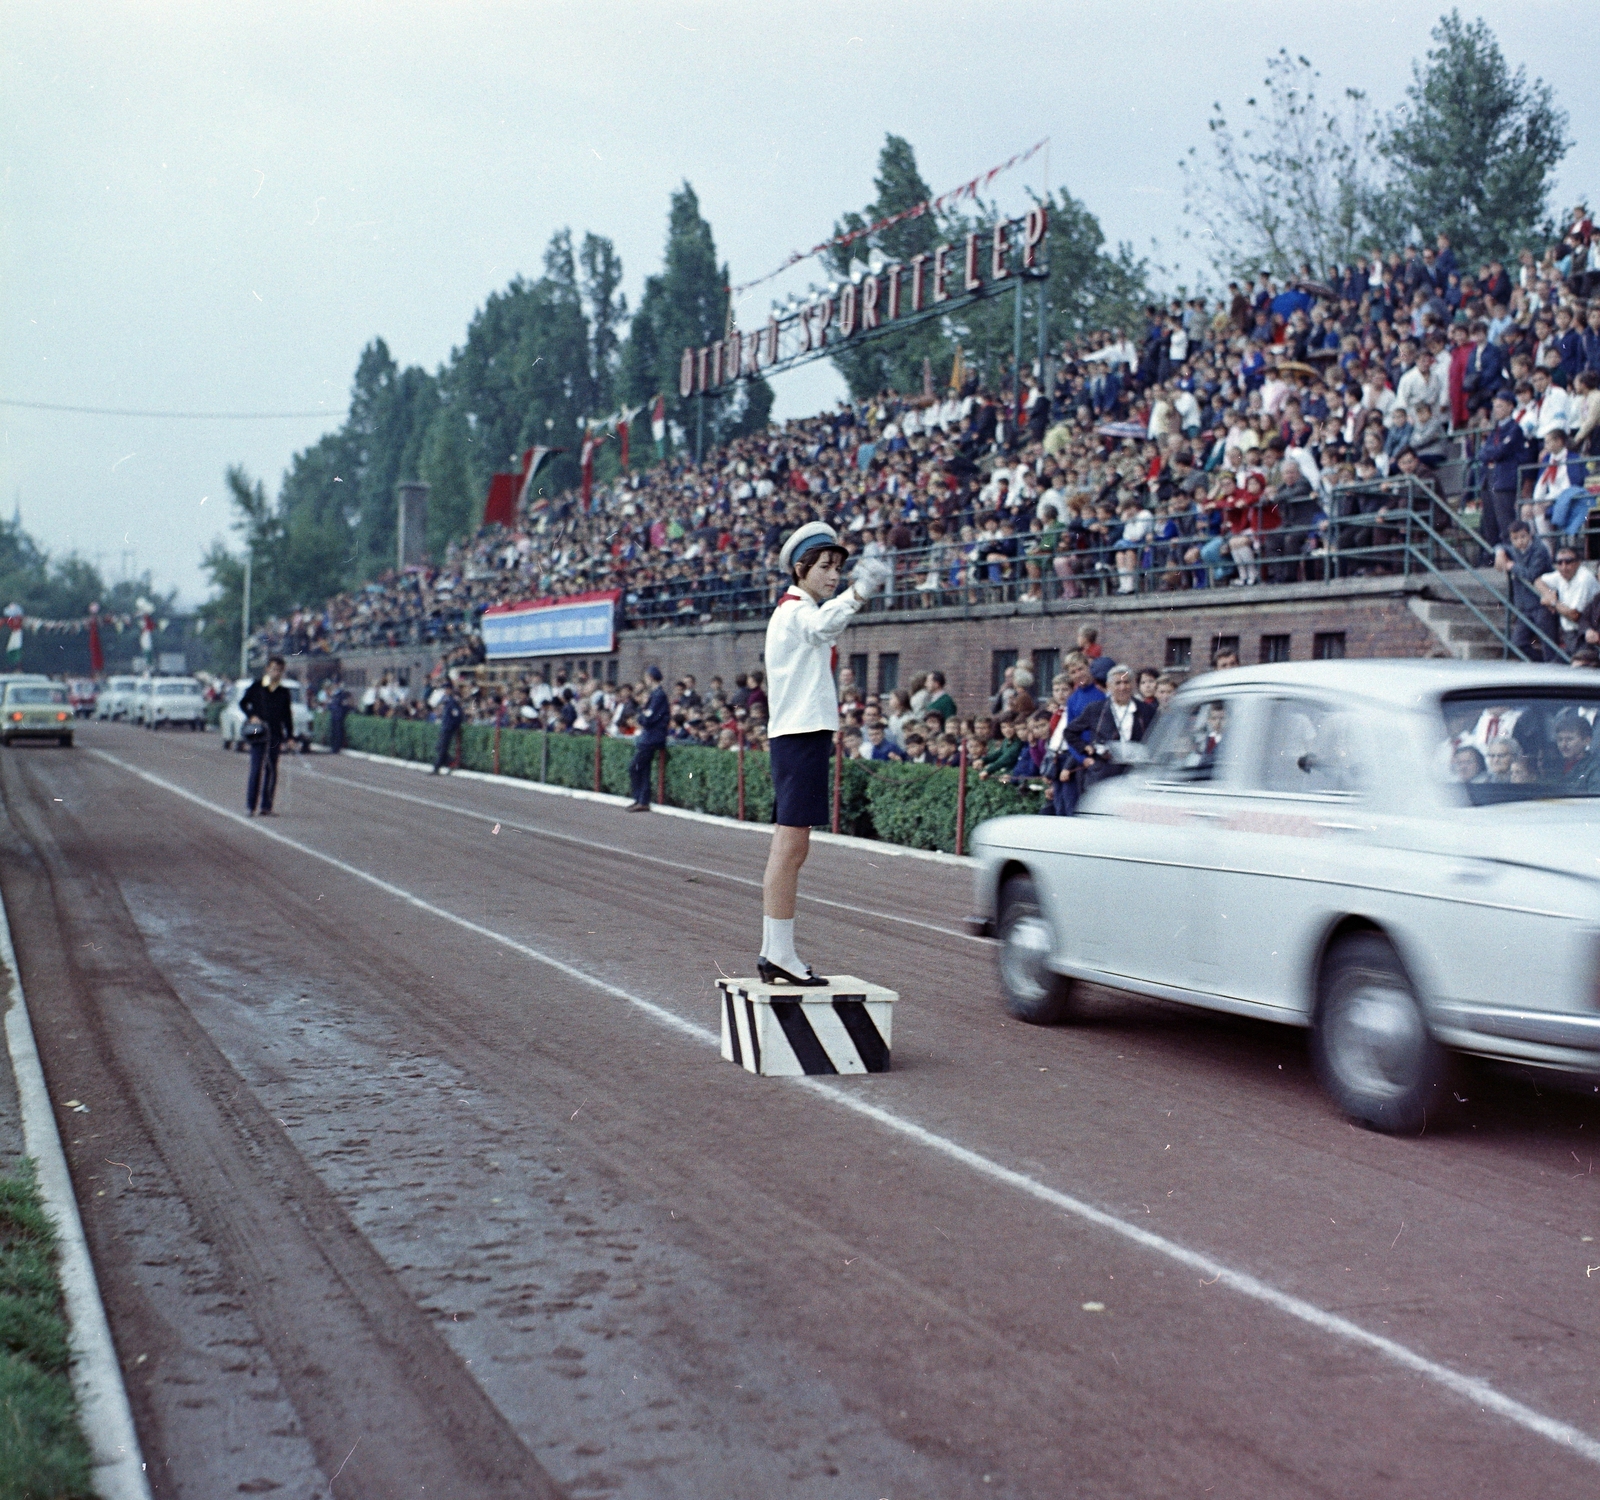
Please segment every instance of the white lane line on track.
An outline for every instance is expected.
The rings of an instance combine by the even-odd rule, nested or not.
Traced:
[[[306,776],[487,823],[495,823],[528,834],[727,881],[759,889],[762,881],[719,870],[693,866],[677,861],[509,820],[501,816],[485,814],[432,799],[297,766],[295,776]],[[910,926],[967,942],[988,945],[988,940],[929,922],[866,908],[801,892],[798,899],[850,913]]]
[[[1600,1466],[1600,1439],[1501,1393],[1485,1380],[1461,1373],[1354,1322],[1054,1188],[838,1087],[812,1078],[780,1080],[807,1089],[969,1170],[1196,1272],[1210,1284],[1223,1286],[1326,1334],[1365,1349],[1467,1401]],[[720,1036],[658,1005],[494,930],[435,905],[375,875],[296,840],[98,749],[90,753],[134,776],[295,851],[325,863],[416,908],[498,944],[630,1005],[667,1027],[702,1044],[720,1046]]]

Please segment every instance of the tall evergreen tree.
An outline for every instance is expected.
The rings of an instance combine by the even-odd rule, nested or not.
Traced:
[[[591,366],[597,414],[609,413],[616,405],[616,381],[620,347],[620,332],[627,320],[627,298],[619,293],[623,272],[622,263],[609,239],[586,232],[579,257],[582,274],[582,289],[587,308],[591,333]]]
[[[931,319],[915,327],[843,351],[832,359],[854,396],[861,397],[888,387],[910,394],[922,390],[925,359],[932,365],[936,389],[942,390],[950,372],[954,343],[940,319]],[[848,213],[835,225],[835,235],[855,231],[929,199],[933,195],[917,166],[914,149],[906,139],[889,133],[879,154],[875,198],[862,213]],[[873,248],[889,259],[906,265],[914,254],[931,252],[944,237],[945,225],[926,213],[827,253],[828,268],[840,279],[849,276],[853,261],[865,260]]]
[[[1391,168],[1390,180],[1374,205],[1376,219],[1388,243],[1396,243],[1415,228],[1428,236],[1445,231],[1464,262],[1506,257],[1548,235],[1548,201],[1555,169],[1569,148],[1567,114],[1557,106],[1552,89],[1540,79],[1530,83],[1522,66],[1512,72],[1492,31],[1481,18],[1468,25],[1454,9],[1432,31],[1433,46],[1424,62],[1413,63],[1413,79],[1380,147]]]

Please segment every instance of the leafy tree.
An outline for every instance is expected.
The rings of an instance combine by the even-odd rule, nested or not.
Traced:
[[[1492,31],[1481,18],[1468,25],[1455,9],[1436,24],[1426,61],[1415,63],[1405,101],[1389,120],[1380,150],[1390,169],[1389,180],[1374,202],[1374,215],[1388,243],[1397,243],[1416,227],[1429,236],[1446,232],[1463,260],[1507,259],[1532,240],[1551,237],[1546,211],[1555,169],[1569,148],[1567,114],[1556,105],[1552,89],[1541,80],[1528,81],[1522,66],[1512,72]]]
[[[427,430],[419,463],[419,477],[429,484],[427,538],[429,556],[442,560],[451,541],[470,535],[478,524],[484,498],[474,477],[472,453],[475,442],[473,428],[466,412],[452,401],[438,409]]]
[[[423,439],[440,402],[435,379],[417,366],[400,370],[382,338],[373,340],[363,352],[356,373],[350,415],[343,432],[356,463],[356,475],[340,477],[346,485],[354,478],[358,510],[353,522],[354,553],[348,582],[361,582],[395,566],[397,538],[397,484],[417,476]],[[325,596],[311,594],[306,602]]]
[[[1367,101],[1361,92],[1349,89],[1331,106],[1320,98],[1321,76],[1306,58],[1282,50],[1268,59],[1263,98],[1246,98],[1244,124],[1237,131],[1218,102],[1208,122],[1211,150],[1205,155],[1193,146],[1179,164],[1185,176],[1185,214],[1209,236],[1213,266],[1224,277],[1251,275],[1263,267],[1285,277],[1309,263],[1320,276],[1334,263],[1348,263],[1368,243],[1377,141]]]

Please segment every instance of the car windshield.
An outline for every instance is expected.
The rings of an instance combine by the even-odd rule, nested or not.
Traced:
[[[1437,773],[1461,787],[1471,805],[1527,800],[1600,796],[1600,734],[1595,731],[1600,711],[1600,690],[1513,688],[1446,695],[1441,703],[1442,737],[1437,754]]]
[[[200,693],[198,684],[190,683],[169,683],[159,685],[156,690],[159,695],[165,697],[196,696]]]
[[[12,686],[7,690],[6,701],[11,704],[24,705],[38,705],[63,704],[67,701],[65,691],[59,687],[41,686]]]

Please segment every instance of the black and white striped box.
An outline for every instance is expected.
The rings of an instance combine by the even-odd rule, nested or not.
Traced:
[[[727,978],[719,980],[722,1057],[760,1075],[853,1074],[890,1071],[891,1019],[896,992],[848,976],[832,976],[825,986],[805,989],[766,985],[757,979]]]

